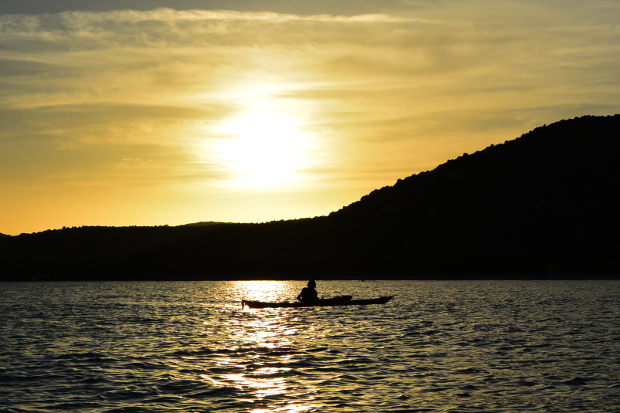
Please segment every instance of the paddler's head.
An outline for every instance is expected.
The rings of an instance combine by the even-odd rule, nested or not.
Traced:
[[[313,280],[309,280],[308,283],[308,287],[313,288],[317,287],[316,286],[316,282]]]

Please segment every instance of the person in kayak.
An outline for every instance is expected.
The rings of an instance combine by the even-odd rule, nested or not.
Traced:
[[[309,280],[307,286],[303,288],[299,295],[296,299],[302,303],[311,303],[315,302],[319,300],[317,291],[316,290],[316,282],[313,280]]]

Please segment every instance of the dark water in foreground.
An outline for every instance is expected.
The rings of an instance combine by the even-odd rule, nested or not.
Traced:
[[[275,300],[294,297],[303,282],[0,283],[0,412],[521,412],[620,412],[620,281],[391,281],[385,282],[319,281],[318,290],[324,296],[347,294],[362,298],[396,294],[395,300],[383,306],[245,310],[239,304],[242,298]]]

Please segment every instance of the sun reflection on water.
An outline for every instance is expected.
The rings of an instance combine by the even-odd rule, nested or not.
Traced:
[[[207,329],[206,334],[212,338],[223,351],[216,353],[217,360],[211,360],[217,365],[212,374],[203,374],[201,378],[213,385],[222,388],[233,388],[241,393],[236,396],[241,402],[254,404],[247,410],[252,413],[273,412],[305,412],[315,410],[317,406],[308,400],[312,400],[318,389],[311,385],[306,384],[303,389],[299,388],[300,364],[304,362],[305,354],[304,350],[310,329],[295,312],[278,309],[267,309],[263,311],[240,311],[234,308],[226,324],[225,335],[219,336],[208,335],[208,331],[219,331],[219,326],[206,323]],[[236,281],[230,283],[232,296],[238,299],[269,301],[293,300],[301,283],[286,281]],[[300,397],[305,398],[306,402],[300,402]]]
[[[281,281],[234,281],[234,288],[238,296],[243,297],[241,299],[266,301],[292,300],[296,295],[295,290],[291,282]]]

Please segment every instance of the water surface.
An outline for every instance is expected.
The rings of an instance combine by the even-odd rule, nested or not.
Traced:
[[[125,283],[3,283],[0,298],[0,411],[5,412],[477,412],[620,412],[620,327],[620,281],[318,281],[318,290],[323,296],[350,295],[360,298],[396,295],[389,304],[358,307],[288,308],[254,310],[240,307],[241,299],[281,300],[294,298],[304,282],[147,282]]]

